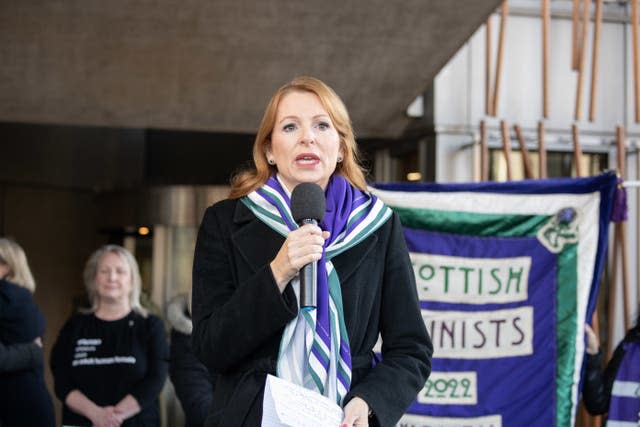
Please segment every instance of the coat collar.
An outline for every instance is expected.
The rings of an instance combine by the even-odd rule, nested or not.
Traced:
[[[285,238],[266,225],[255,216],[242,202],[238,201],[236,205],[233,220],[237,228],[232,237],[232,241],[243,258],[251,267],[254,271],[271,262],[284,242]],[[346,281],[358,268],[362,262],[374,247],[378,239],[377,233],[373,233],[355,247],[331,259],[342,283]]]
[[[284,242],[284,237],[279,234],[263,223],[239,200],[236,204],[233,220],[235,226],[235,230],[232,234],[231,239],[233,244],[247,264],[251,267],[254,272],[271,262]]]

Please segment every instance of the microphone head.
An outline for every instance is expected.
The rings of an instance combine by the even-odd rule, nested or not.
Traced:
[[[293,190],[291,196],[291,212],[294,219],[298,224],[304,219],[313,219],[320,223],[325,215],[326,204],[324,190],[318,185],[314,183],[299,183]]]

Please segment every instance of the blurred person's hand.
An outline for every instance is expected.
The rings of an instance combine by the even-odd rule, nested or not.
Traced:
[[[598,353],[600,344],[599,345],[599,340],[597,336],[591,327],[587,324],[585,324],[585,331],[587,338],[587,345],[586,352],[591,355],[594,355]]]
[[[122,422],[114,406],[106,406],[104,407],[96,407],[90,418],[94,427],[120,427]]]

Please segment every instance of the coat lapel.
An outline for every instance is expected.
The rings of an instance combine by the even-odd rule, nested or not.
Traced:
[[[236,229],[232,234],[231,238],[235,248],[243,259],[253,271],[257,271],[261,267],[271,262],[284,242],[284,238],[259,220],[242,202],[238,201],[236,205],[234,216],[234,222]]]

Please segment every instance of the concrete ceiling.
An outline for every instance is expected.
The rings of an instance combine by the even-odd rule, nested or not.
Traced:
[[[357,134],[362,137],[393,138],[401,136],[408,123],[404,112],[413,99],[428,87],[437,73],[501,2],[497,0],[352,0],[301,1],[267,0],[170,0],[158,1],[50,0],[0,1],[0,121],[92,125],[143,128],[186,129],[220,132],[254,133],[268,98],[279,86],[296,75],[313,75],[326,81],[339,93],[349,108]]]

